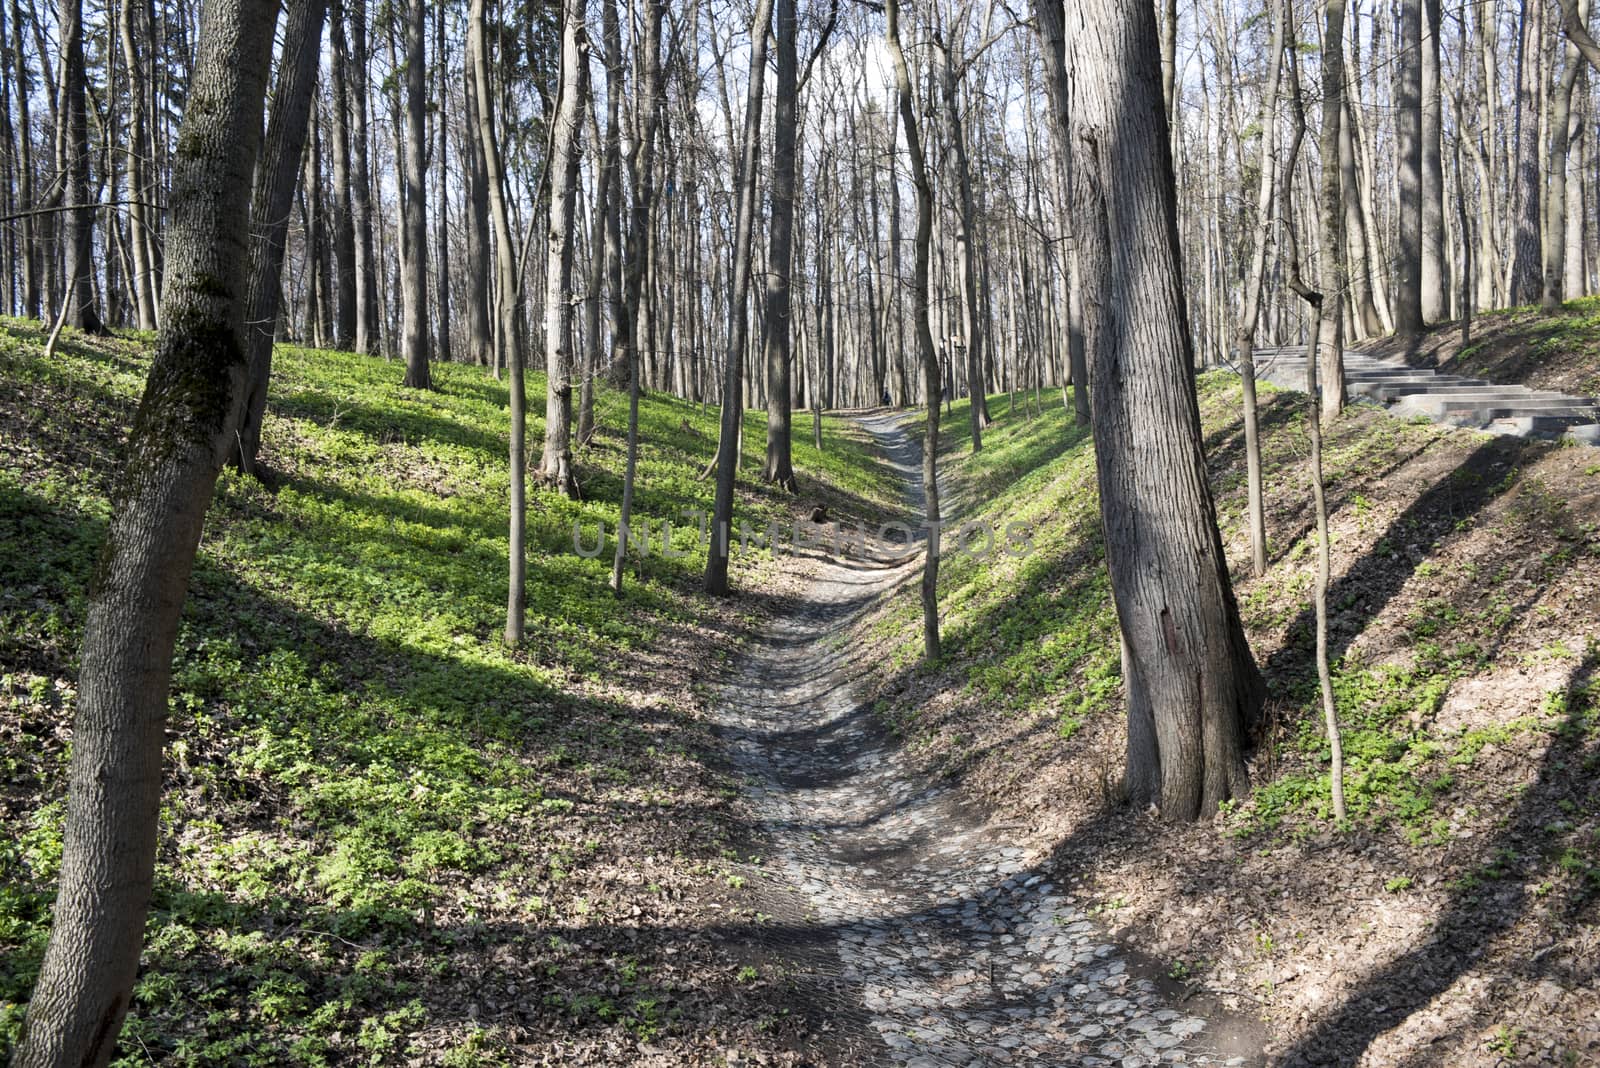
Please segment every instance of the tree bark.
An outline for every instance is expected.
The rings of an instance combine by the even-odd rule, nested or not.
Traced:
[[[942,655],[937,596],[937,583],[941,556],[940,533],[941,516],[937,477],[937,463],[942,386],[940,366],[934,343],[930,317],[929,270],[933,209],[933,192],[923,151],[909,71],[899,35],[898,0],[886,0],[887,44],[894,72],[898,110],[907,145],[911,176],[916,192],[915,258],[912,290],[914,327],[921,365],[926,416],[922,455],[922,469],[927,541],[920,587],[924,636],[924,659],[932,663]]]
[[[143,235],[151,225],[151,213],[146,199],[150,193],[145,164],[145,147],[147,136],[146,94],[135,26],[136,6],[131,0],[122,0],[119,20],[121,47],[128,78],[128,126],[124,149],[130,195],[127,211],[131,235],[130,246],[132,273],[130,281],[139,330],[156,330],[158,297],[154,283],[154,265],[149,262],[149,245]]]
[[[1450,285],[1446,247],[1442,142],[1443,119],[1440,59],[1442,29],[1440,0],[1422,0],[1423,14],[1421,58],[1421,121],[1422,157],[1421,193],[1422,263],[1421,270],[1422,314],[1425,322],[1435,323],[1449,320],[1451,313]]]
[[[547,395],[542,482],[575,500],[579,492],[571,456],[573,332],[573,307],[572,294],[574,211],[578,175],[583,99],[580,83],[580,66],[588,63],[583,0],[563,0],[560,63],[560,91],[549,157],[550,195],[546,241],[546,282],[544,307]]]
[[[350,190],[355,230],[356,311],[355,348],[358,353],[373,353],[380,344],[378,260],[374,247],[373,216],[368,140],[368,58],[370,46],[366,6],[368,0],[348,0],[350,16],[350,42],[349,87],[353,103],[350,132],[352,168]]]
[[[1254,343],[1266,266],[1266,248],[1270,233],[1276,166],[1275,150],[1277,119],[1277,104],[1283,48],[1283,4],[1272,3],[1270,13],[1271,24],[1266,82],[1263,89],[1260,122],[1259,182],[1251,263],[1245,278],[1244,306],[1238,323],[1235,340],[1243,397],[1243,417],[1247,460],[1248,516],[1252,550],[1252,571],[1257,577],[1265,573],[1267,553],[1254,358]]]
[[[1523,0],[1519,41],[1519,78],[1515,122],[1515,164],[1516,169],[1515,226],[1509,295],[1512,305],[1530,304],[1540,297],[1542,289],[1541,232],[1542,226],[1542,203],[1539,160],[1541,149],[1539,133],[1541,106],[1539,50],[1542,46],[1542,4],[1537,0]]]
[[[282,290],[281,279],[289,217],[292,212],[312,103],[315,97],[326,0],[290,0],[285,21],[283,57],[273,89],[261,167],[253,198],[250,273],[247,294],[247,362],[249,372],[245,387],[245,410],[231,461],[244,472],[255,475],[271,372],[273,346]]]
[[[436,324],[434,358],[443,363],[453,362],[452,335],[452,310],[450,278],[448,132],[449,95],[447,85],[448,55],[445,28],[446,5],[440,4],[434,9],[435,51],[433,59],[438,110],[434,113],[435,155],[430,164],[437,175],[435,212],[434,282],[435,304],[433,311]]]
[[[1074,211],[1080,222],[1095,450],[1108,568],[1123,641],[1129,724],[1126,793],[1136,805],[1154,804],[1168,820],[1189,820],[1211,815],[1222,801],[1242,795],[1249,785],[1243,756],[1248,732],[1259,716],[1264,690],[1240,623],[1207,480],[1192,373],[1193,353],[1181,276],[1172,160],[1160,86],[1154,6],[1137,0],[1072,0],[1067,12],[1073,48]]]
[[[24,50],[20,0],[11,0],[10,8],[13,28],[12,57],[15,79],[14,89],[17,101],[18,137],[17,198],[22,205],[34,204],[33,168],[33,125],[30,100],[32,89],[30,74]],[[40,257],[34,216],[25,216],[18,221],[22,281],[22,313],[29,318],[38,319],[40,314]]]
[[[464,142],[465,160],[464,175],[467,197],[466,232],[467,280],[475,299],[466,302],[466,328],[470,358],[477,366],[492,366],[498,376],[499,365],[489,313],[497,285],[497,276],[491,274],[491,243],[489,216],[489,195],[479,123],[473,57],[469,54],[463,59]]]
[[[1345,107],[1344,40],[1345,0],[1325,0],[1321,79],[1323,95],[1319,152],[1322,175],[1320,188],[1321,282],[1324,299],[1319,306],[1318,337],[1318,369],[1322,386],[1316,409],[1325,425],[1335,422],[1345,406],[1343,310],[1347,279],[1339,145]]]
[[[496,367],[503,352],[508,366],[510,415],[510,455],[509,584],[505,644],[518,645],[524,636],[526,596],[526,402],[522,347],[516,329],[515,261],[512,250],[511,228],[505,201],[500,152],[495,134],[489,60],[485,32],[485,0],[472,0],[469,15],[467,47],[471,57],[478,122],[476,135],[485,165],[485,177],[495,239],[495,276],[500,325],[497,335]]]
[[[112,1057],[135,979],[153,882],[172,653],[207,506],[241,414],[247,362],[244,317],[250,193],[277,7],[271,0],[207,0],[175,158],[169,210],[166,281],[153,365],[124,453],[128,458],[113,497],[109,534],[92,582],[82,655],[59,890],[54,922],[14,1063],[21,1068],[106,1065]]]
[[[1550,125],[1548,206],[1543,247],[1544,256],[1541,307],[1546,312],[1558,310],[1565,298],[1568,168],[1570,141],[1569,130],[1573,96],[1584,63],[1577,44],[1570,35],[1565,49],[1563,74],[1552,100]],[[1583,2],[1577,22],[1581,27],[1586,21],[1588,4]]]
[[[661,39],[666,0],[647,0],[639,61],[643,83],[639,88],[636,135],[629,161],[634,184],[631,225],[627,237],[628,272],[624,290],[621,255],[612,256],[613,327],[620,322],[627,328],[613,339],[614,352],[619,344],[629,392],[628,439],[618,537],[610,587],[619,597],[623,589],[623,574],[636,480],[638,448],[638,406],[642,374],[642,357],[631,333],[642,294],[642,258],[649,245],[650,206],[654,196],[653,178],[655,142],[663,84]],[[614,0],[603,0],[603,25],[608,61],[608,93],[615,102],[621,92],[611,93],[610,80],[614,74],[620,84],[622,50]],[[613,245],[620,245],[620,166],[617,175],[618,204],[608,225]],[[608,151],[617,151],[618,121],[614,109],[608,116]]]
[[[734,185],[738,200],[733,251],[733,286],[730,298],[729,335],[724,368],[724,383],[716,467],[717,474],[711,541],[704,581],[705,592],[714,596],[728,594],[729,532],[732,520],[734,487],[739,461],[739,438],[743,421],[742,371],[748,337],[748,295],[760,132],[764,94],[764,77],[753,73],[749,80],[738,171]],[[750,71],[764,73],[774,0],[757,0],[751,31]]]
[[[604,146],[595,112],[589,63],[585,62],[580,72],[580,85],[591,130],[591,151],[596,155],[596,172],[588,240],[589,256],[584,305],[584,346],[577,425],[577,439],[580,446],[589,442],[594,430],[595,378],[601,365],[601,311],[605,279],[605,231],[610,195],[612,156]]]
[[[1396,291],[1393,311],[1396,333],[1406,337],[1419,336],[1424,328],[1422,288],[1423,226],[1422,213],[1423,179],[1422,65],[1421,60],[1422,30],[1421,0],[1401,0],[1400,39],[1395,43],[1398,62],[1397,136],[1398,144],[1398,246],[1396,252]]]
[[[792,257],[796,162],[798,74],[796,0],[777,0],[775,30],[776,70],[768,266],[765,291],[765,360],[768,414],[763,479],[792,493],[797,492],[791,453],[791,388],[792,332],[790,278]]]
[[[352,192],[350,118],[351,93],[348,74],[349,51],[344,29],[343,0],[331,0],[329,7],[331,100],[329,111],[332,124],[332,147],[334,227],[333,243],[336,283],[333,347],[347,352],[354,345],[356,329],[356,242]]]
[[[61,157],[64,170],[63,189],[66,207],[63,232],[67,270],[67,323],[91,335],[105,332],[95,301],[93,244],[94,202],[89,193],[89,142],[82,0],[58,0],[57,16],[61,45],[59,102],[57,108]]]
[[[402,385],[420,389],[432,389],[429,359],[426,151],[426,71],[425,48],[427,0],[409,0],[406,9],[404,77],[404,148],[403,171],[405,194],[402,204],[403,252],[402,309],[402,358],[406,366]]]
[[[964,133],[958,109],[957,90],[957,73],[949,47],[935,39],[939,56],[940,112],[945,130],[946,145],[958,192],[955,216],[956,269],[961,289],[963,334],[966,348],[971,442],[973,453],[981,450],[983,429],[989,421],[986,404],[984,374],[984,339],[978,301],[978,271],[973,236],[976,214]]]
[[[1056,174],[1058,192],[1071,186],[1072,146],[1069,130],[1070,112],[1070,83],[1066,67],[1064,13],[1061,0],[1044,0],[1034,4],[1035,19],[1043,60],[1047,93],[1058,148]],[[1061,269],[1067,289],[1066,313],[1067,323],[1067,373],[1062,382],[1064,394],[1069,380],[1072,387],[1072,404],[1077,425],[1086,427],[1090,422],[1089,388],[1086,352],[1082,328],[1083,309],[1075,226],[1070,221],[1066,227],[1068,241]],[[1070,213],[1062,212],[1064,218],[1070,218]]]

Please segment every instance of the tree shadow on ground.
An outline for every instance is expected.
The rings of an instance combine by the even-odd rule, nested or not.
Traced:
[[[1419,945],[1400,953],[1380,969],[1361,978],[1355,991],[1344,1002],[1321,1015],[1281,1059],[1285,1066],[1355,1065],[1377,1037],[1401,1025],[1460,979],[1519,922],[1532,902],[1528,883],[1539,874],[1553,874],[1556,883],[1544,892],[1571,918],[1594,914],[1600,897],[1600,869],[1572,861],[1571,835],[1551,835],[1550,815],[1573,806],[1593,806],[1592,779],[1600,764],[1600,705],[1594,688],[1600,656],[1592,652],[1571,671],[1563,697],[1566,712],[1545,753],[1536,778],[1501,819],[1498,832],[1478,850],[1481,868],[1454,886],[1446,904]],[[1600,970],[1600,961],[1535,953],[1506,983],[1521,991],[1544,976],[1560,978],[1575,989],[1592,989]],[[1421,1065],[1434,1059],[1424,1051],[1406,1063]]]
[[[1432,485],[1390,523],[1371,551],[1357,559],[1330,585],[1327,601],[1334,615],[1329,634],[1329,659],[1335,662],[1371,621],[1375,620],[1411,579],[1426,555],[1422,549],[1470,521],[1511,488],[1517,468],[1550,446],[1516,439],[1494,438],[1485,441],[1458,463],[1448,462]],[[1269,678],[1284,675],[1287,662],[1300,661],[1315,624],[1314,607],[1308,606],[1300,611],[1288,627],[1289,640],[1262,666]]]

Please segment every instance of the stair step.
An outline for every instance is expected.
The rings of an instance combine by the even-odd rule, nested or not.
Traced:
[[[1600,423],[1585,423],[1571,426],[1567,428],[1567,436],[1579,443],[1594,446],[1600,446]]]
[[[1396,400],[1396,407],[1432,407],[1476,406],[1512,403],[1526,405],[1559,405],[1565,407],[1592,407],[1575,398],[1556,393],[1526,391],[1504,388],[1473,390],[1429,389],[1404,394]]]
[[[1536,435],[1554,435],[1573,434],[1574,430],[1597,425],[1587,421],[1593,418],[1593,414],[1568,416],[1546,415],[1518,415],[1492,420],[1481,428],[1491,432],[1519,436]],[[1591,443],[1600,442],[1600,436],[1596,436],[1596,441]]]
[[[1387,404],[1397,415],[1421,415],[1444,424],[1516,436],[1564,436],[1580,443],[1600,446],[1600,406],[1594,399],[1532,389],[1519,385],[1501,385],[1482,379],[1436,371],[1346,350],[1344,364],[1346,392],[1352,400]],[[1305,346],[1254,349],[1256,377],[1284,389],[1304,391],[1307,387]]]

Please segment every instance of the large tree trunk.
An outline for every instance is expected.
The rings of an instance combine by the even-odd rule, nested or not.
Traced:
[[[135,979],[153,882],[162,778],[162,758],[173,648],[206,510],[241,414],[247,365],[245,328],[249,203],[277,5],[269,0],[207,0],[175,160],[169,207],[167,273],[154,360],[127,446],[101,563],[96,569],[85,627],[59,890],[54,923],[14,1063],[20,1068],[102,1066],[111,1060]]]
[[[1583,61],[1576,44],[1570,38],[1565,48],[1563,75],[1552,99],[1550,124],[1548,205],[1546,219],[1541,307],[1547,312],[1557,310],[1564,301],[1567,251],[1568,161],[1571,137],[1569,129],[1574,91],[1579,79]],[[1586,25],[1588,3],[1582,3],[1578,24]]]
[[[792,256],[796,161],[798,73],[796,0],[776,0],[776,69],[770,228],[765,296],[765,357],[768,419],[763,479],[792,493],[797,491],[791,456],[791,382],[792,336],[790,277]]]
[[[403,253],[402,307],[403,319],[401,356],[406,366],[402,384],[411,388],[430,389],[429,346],[426,159],[427,152],[425,39],[427,0],[409,0],[406,10],[404,80],[404,134],[403,171],[405,194],[402,203]]]
[[[1244,755],[1247,734],[1258,718],[1265,689],[1246,642],[1232,590],[1206,475],[1192,372],[1193,354],[1181,277],[1172,161],[1161,97],[1154,6],[1137,0],[1073,0],[1068,10],[1073,50],[1074,211],[1080,223],[1096,459],[1108,567],[1123,643],[1129,724],[1126,790],[1135,805],[1155,804],[1168,819],[1185,820],[1211,815],[1223,800],[1241,796],[1248,786]]]
[[[1423,331],[1425,322],[1422,305],[1422,269],[1423,243],[1422,196],[1423,141],[1421,40],[1422,34],[1421,0],[1401,0],[1400,39],[1396,43],[1399,75],[1396,123],[1398,146],[1397,172],[1399,193],[1394,320],[1397,334],[1413,338]]]
[[[750,77],[738,171],[734,187],[738,196],[733,253],[733,286],[730,296],[729,334],[724,367],[724,382],[716,466],[717,475],[711,541],[703,586],[709,595],[723,595],[728,592],[729,530],[732,519],[734,489],[739,461],[739,438],[743,421],[742,373],[748,334],[748,311],[747,306],[761,120],[764,95],[764,77]],[[757,0],[752,24],[750,70],[764,72],[773,0]]]
[[[252,208],[251,268],[247,295],[247,355],[249,374],[245,389],[245,410],[232,462],[245,472],[255,474],[270,379],[274,338],[282,290],[281,278],[289,216],[292,210],[316,84],[326,0],[290,0],[284,33],[285,48],[273,90],[261,167]]]
[[[89,147],[82,0],[59,0],[57,16],[61,43],[60,90],[57,108],[61,157],[64,168],[63,190],[66,208],[63,232],[67,268],[66,323],[89,333],[101,333],[105,329],[95,305],[93,239],[95,206],[89,191]]]
[[[573,332],[572,290],[574,210],[578,172],[583,101],[579,67],[588,63],[582,0],[563,0],[560,64],[560,97],[555,117],[550,161],[550,198],[546,244],[546,268],[544,308],[547,394],[542,482],[574,499],[579,494],[571,456]]]

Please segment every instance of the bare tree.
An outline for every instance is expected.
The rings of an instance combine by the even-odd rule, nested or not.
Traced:
[[[84,635],[59,889],[53,926],[14,1063],[20,1068],[107,1065],[113,1054],[135,979],[154,877],[165,729],[174,644],[207,507],[242,413],[247,360],[245,327],[249,205],[277,7],[273,0],[207,0],[202,13],[199,46],[174,160],[161,323],[151,372],[124,453],[128,457],[111,514],[110,529],[90,597]]]
[[[60,78],[57,108],[57,155],[66,207],[64,235],[67,288],[64,297],[65,322],[89,333],[101,333],[104,329],[95,301],[93,244],[94,204],[89,191],[90,146],[88,128],[82,0],[58,0],[57,14],[61,45]]]
[[[281,278],[289,216],[293,206],[315,88],[326,0],[288,0],[283,56],[273,90],[265,144],[253,198],[251,264],[247,303],[249,375],[245,387],[245,410],[231,459],[243,471],[255,475],[271,373],[273,347],[282,291]]]
[[[920,591],[923,614],[924,658],[932,662],[942,655],[936,586],[940,563],[940,503],[937,480],[941,392],[941,373],[930,321],[929,279],[933,208],[933,193],[923,150],[910,74],[900,37],[898,0],[886,0],[886,38],[894,72],[898,111],[907,146],[911,178],[916,191],[916,227],[914,244],[913,321],[922,373],[926,417],[922,451],[923,493],[927,540]]]
[[[426,115],[426,68],[425,49],[427,0],[409,0],[405,8],[404,127],[402,222],[402,300],[403,320],[401,356],[406,366],[403,385],[430,390],[429,343],[426,156],[427,152]]]
[[[1277,120],[1276,111],[1283,50],[1283,7],[1281,2],[1270,4],[1271,29],[1268,47],[1268,65],[1260,112],[1259,186],[1257,191],[1255,227],[1251,263],[1245,278],[1244,304],[1236,330],[1235,341],[1243,398],[1243,416],[1247,463],[1248,523],[1251,538],[1253,574],[1265,574],[1267,554],[1254,356],[1254,345],[1266,266],[1266,251],[1271,225],[1276,169],[1275,149]]]
[[[503,638],[507,644],[519,644],[524,636],[526,597],[526,399],[522,348],[517,326],[516,269],[499,146],[495,130],[490,68],[485,31],[485,0],[472,0],[469,14],[467,47],[471,57],[477,113],[476,137],[485,167],[485,178],[495,239],[495,283],[499,325],[496,336],[496,366],[505,358],[510,380],[510,458],[509,579],[507,617]]]
[[[549,162],[550,198],[546,244],[546,285],[544,307],[547,384],[546,428],[542,466],[542,482],[571,498],[578,497],[578,486],[572,464],[571,445],[572,411],[573,313],[572,285],[575,212],[583,106],[580,67],[588,64],[588,45],[583,24],[583,0],[563,0],[560,65],[560,94],[554,121]]]
[[[742,375],[748,331],[747,295],[749,290],[750,252],[754,222],[760,130],[764,91],[764,69],[774,0],[757,0],[751,30],[750,76],[738,167],[734,187],[737,199],[733,256],[733,285],[729,302],[729,332],[725,358],[721,416],[716,465],[716,487],[711,540],[704,582],[705,591],[714,596],[728,593],[729,530],[732,520],[734,486],[739,462],[739,441],[743,420]]]

